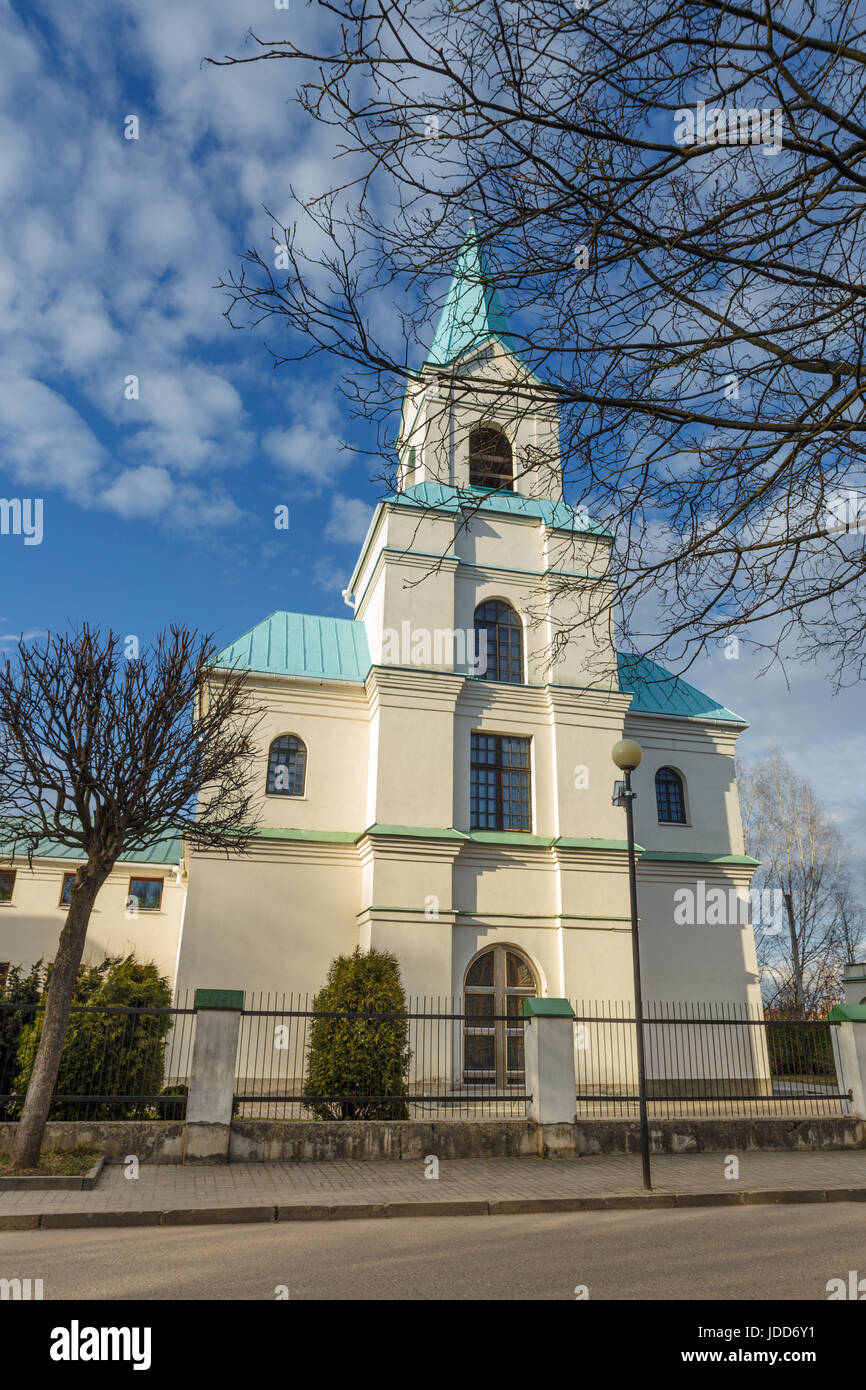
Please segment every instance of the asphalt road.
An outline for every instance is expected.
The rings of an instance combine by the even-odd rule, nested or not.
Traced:
[[[574,1300],[577,1286],[586,1286],[590,1300],[791,1299],[827,1300],[826,1282],[855,1270],[866,1278],[866,1204],[821,1205],[489,1217],[432,1218],[163,1229],[0,1233],[0,1276],[43,1278],[44,1299],[185,1300],[271,1300],[284,1285],[291,1300],[399,1299],[422,1300]]]

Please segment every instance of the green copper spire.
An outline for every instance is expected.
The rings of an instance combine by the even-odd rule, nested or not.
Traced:
[[[497,339],[510,353],[517,355],[498,292],[492,284],[485,253],[477,238],[472,221],[461,249],[426,365],[448,366],[491,339]]]

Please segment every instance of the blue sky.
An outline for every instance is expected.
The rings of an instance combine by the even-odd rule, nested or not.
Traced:
[[[288,185],[315,190],[317,173],[315,131],[302,143],[284,90],[288,72],[266,67],[228,71],[200,65],[203,55],[242,50],[244,32],[256,18],[249,4],[164,3],[11,5],[2,0],[3,153],[0,158],[5,254],[0,283],[3,301],[0,424],[1,495],[44,498],[44,540],[38,547],[4,536],[0,545],[1,636],[65,626],[86,617],[147,640],[170,620],[195,624],[228,641],[275,607],[351,616],[340,597],[381,485],[371,482],[372,462],[340,448],[357,426],[345,417],[334,362],[273,370],[260,333],[234,332],[222,316],[227,302],[214,286],[252,243],[267,251],[273,226],[261,206],[288,211]],[[271,36],[290,23],[287,13],[262,4],[258,20]],[[274,507],[290,507],[289,532],[274,529]],[[139,139],[125,139],[128,115],[139,117]],[[127,399],[125,382],[137,375],[139,399]]]
[[[272,225],[262,206],[290,219],[289,185],[302,197],[320,192],[332,173],[330,136],[289,104],[290,65],[272,62],[228,70],[201,65],[203,56],[240,53],[249,27],[265,38],[294,37],[322,21],[316,7],[291,0],[289,10],[275,10],[272,0],[128,0],[122,7],[91,0],[68,4],[0,0],[0,248],[0,496],[44,498],[44,542],[28,548],[21,537],[0,536],[0,641],[89,620],[146,641],[171,621],[199,626],[227,643],[276,608],[350,617],[341,597],[381,485],[375,458],[341,448],[344,440],[371,451],[375,428],[350,419],[338,388],[340,363],[323,358],[273,371],[262,332],[233,331],[222,315],[227,303],[213,287],[249,246],[269,249]],[[775,738],[858,838],[866,831],[860,764],[866,756],[859,688],[832,699],[824,672],[811,665],[757,680],[754,659],[726,660],[721,647],[687,677],[753,722],[740,747],[753,756]],[[274,507],[290,507],[289,532],[274,530]],[[139,117],[139,139],[123,138],[128,115]],[[139,400],[125,399],[125,381],[139,378]],[[270,329],[271,342],[282,347],[281,328]]]

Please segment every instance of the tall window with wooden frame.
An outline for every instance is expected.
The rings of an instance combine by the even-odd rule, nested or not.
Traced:
[[[677,771],[670,767],[661,767],[656,774],[655,784],[658,820],[662,823],[686,824],[685,793],[683,779]]]
[[[531,793],[530,739],[473,732],[471,738],[470,783],[470,813],[471,829],[529,832],[532,826]]]
[[[294,735],[283,735],[273,740],[270,744],[266,788],[267,795],[275,795],[304,797],[307,750],[302,740]]]
[[[484,659],[479,662],[478,678],[490,681],[521,684],[523,680],[523,627],[519,615],[509,603],[499,599],[482,602],[475,610],[474,625],[476,648],[479,657]]]

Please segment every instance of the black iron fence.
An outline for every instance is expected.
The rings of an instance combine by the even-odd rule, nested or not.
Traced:
[[[410,1000],[405,1014],[315,1013],[307,996],[263,994],[248,1000],[242,1017],[234,1112],[248,1118],[438,1118],[450,1116],[523,1116],[528,1098],[523,1065],[523,1020],[516,1013],[479,1015],[470,1000]],[[643,1022],[650,1113],[653,1117],[757,1115],[839,1115],[847,1112],[848,1093],[838,1069],[833,1039],[838,1024],[769,1019],[758,1005],[677,1002],[647,1004]],[[574,1036],[577,1115],[585,1117],[636,1117],[638,1102],[636,1023],[631,1004],[576,1000]]]
[[[196,1015],[186,994],[172,1008],[144,1008],[113,1006],[73,1006],[49,1119],[103,1120],[184,1119]],[[5,1004],[0,1000],[0,1120],[15,1120],[20,1115],[41,1029],[44,1004]]]
[[[694,1003],[644,1002],[643,1029],[649,1111],[653,1117],[756,1115],[836,1115],[847,1113],[848,1094],[834,1040],[838,1033],[838,1023],[784,1019],[744,1003]],[[585,1115],[636,1117],[638,1097],[636,1023],[632,1003],[575,1001],[575,1056],[578,1112]]]
[[[412,999],[403,1013],[316,1012],[308,996],[263,994],[248,998],[242,1015],[237,1057],[234,1114],[252,1119],[523,1117],[529,1098],[524,1069],[523,1020],[511,1004],[503,1015],[479,1009],[475,999]],[[650,1114],[654,1117],[757,1115],[840,1115],[848,1112],[848,1091],[839,1060],[838,1023],[785,1019],[744,1004],[646,1003],[643,1024]],[[52,1119],[184,1119],[196,1018],[188,994],[170,1008],[74,1006],[51,1112]],[[584,1117],[636,1117],[638,1100],[636,1023],[630,1003],[575,1001],[574,1040],[577,1115]],[[19,1118],[39,1035],[43,1005],[0,1003],[0,1120]]]
[[[409,1000],[406,1013],[314,1012],[309,996],[262,994],[248,999],[241,1020],[234,1113],[245,1118],[296,1119],[413,1119],[478,1116],[523,1117],[527,1100],[523,1063],[523,1020],[514,1014],[464,1013],[461,1002],[441,998]]]

